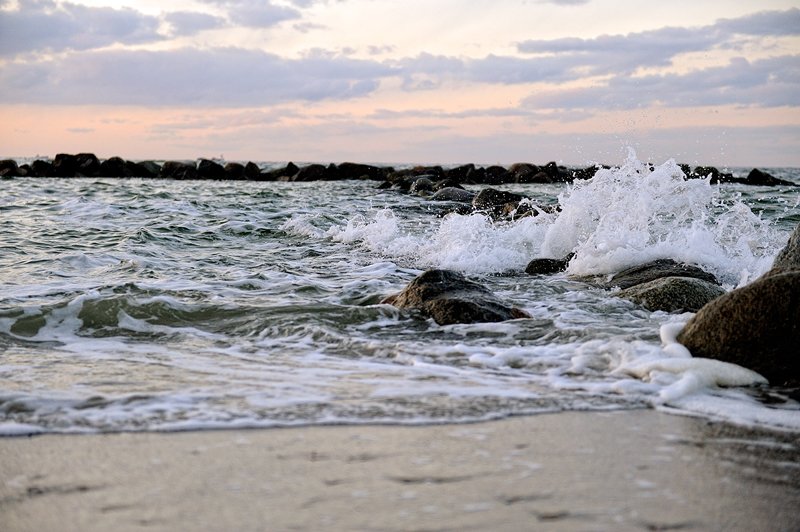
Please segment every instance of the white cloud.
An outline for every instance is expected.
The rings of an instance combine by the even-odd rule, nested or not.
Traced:
[[[182,36],[186,36],[195,34],[201,31],[219,28],[225,25],[226,21],[219,17],[205,13],[183,11],[167,13],[164,17],[165,21],[169,23],[173,31],[173,35]]]

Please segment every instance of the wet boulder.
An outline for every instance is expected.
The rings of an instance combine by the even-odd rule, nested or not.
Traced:
[[[30,168],[31,168],[30,173],[31,176],[40,177],[54,177],[54,172],[53,165],[48,161],[41,160],[37,159],[31,163]]]
[[[197,170],[194,164],[180,161],[166,161],[161,167],[159,177],[181,180],[197,179]]]
[[[727,293],[701,308],[678,335],[677,340],[689,349],[694,356],[710,358],[735,363],[760,373],[774,385],[800,386],[800,297],[800,226],[797,226],[787,245],[776,258],[772,269],[752,283]]]
[[[465,203],[471,203],[475,195],[474,193],[458,187],[446,187],[448,188],[443,188],[435,192],[430,199],[433,201],[445,201]]]
[[[631,267],[614,274],[604,285],[607,288],[619,288],[624,289],[665,277],[689,277],[699,279],[714,284],[719,284],[715,276],[696,266],[677,262],[671,259],[660,259],[647,263]]]
[[[615,296],[633,301],[651,311],[678,312],[696,312],[711,301],[725,294],[725,290],[720,286],[701,279],[686,277],[669,276],[635,285],[615,293]]]
[[[126,176],[125,167],[125,161],[119,157],[115,156],[105,160],[99,165],[98,174],[101,177],[110,177],[117,178]]]
[[[201,159],[197,166],[197,178],[202,179],[220,180],[225,179],[226,174],[224,167],[220,164],[214,161],[206,159]]]
[[[60,153],[55,156],[52,165],[52,175],[55,177],[73,177],[77,174],[78,162],[76,156],[71,154]]]
[[[574,253],[571,253],[562,259],[546,258],[537,258],[530,261],[526,267],[525,272],[531,275],[535,275],[552,274],[562,272],[566,270],[569,264],[570,260],[574,257]]]
[[[434,190],[434,182],[429,178],[425,176],[418,176],[413,179],[413,181],[409,187],[409,192],[413,194],[422,195],[430,195]]]
[[[345,162],[338,165],[338,178],[345,180],[384,180],[388,172],[388,171],[380,167],[364,164]]]
[[[481,182],[490,185],[496,185],[508,183],[512,180],[512,176],[506,168],[498,165],[493,165],[486,168],[484,172],[484,178]]]
[[[405,309],[415,309],[432,318],[439,324],[495,322],[530,317],[525,311],[505,304],[484,286],[469,280],[459,273],[447,270],[429,270],[420,275],[409,283],[405,289],[385,299],[381,302]]]
[[[19,166],[15,160],[8,159],[0,161],[0,177],[16,177],[20,174],[19,170]]]
[[[245,166],[244,171],[244,177],[249,180],[256,180],[260,177],[261,171],[258,165],[252,162],[248,162]]]
[[[486,188],[479,191],[472,201],[473,207],[479,211],[484,211],[495,216],[503,215],[518,207],[520,202],[526,198],[522,195],[490,188]]]
[[[245,167],[243,164],[234,162],[227,162],[224,167],[224,179],[229,180],[243,180],[245,177]]]

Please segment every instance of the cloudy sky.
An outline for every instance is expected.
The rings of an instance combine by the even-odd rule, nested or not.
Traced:
[[[101,0],[0,0],[0,156],[52,156],[58,152],[92,151],[101,157],[152,158],[223,157],[228,160],[459,163],[561,162],[569,164],[620,163],[627,145],[635,148],[641,159],[738,166],[800,166],[800,0],[670,0],[271,0],[147,0],[120,2]]]

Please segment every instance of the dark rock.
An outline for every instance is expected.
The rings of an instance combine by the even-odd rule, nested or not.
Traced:
[[[0,177],[15,177],[19,176],[19,167],[16,161],[9,159],[0,161]]]
[[[743,181],[744,184],[763,186],[797,186],[792,182],[776,178],[770,174],[754,168]]]
[[[95,177],[99,175],[100,163],[99,159],[93,153],[80,153],[75,156],[76,170],[76,174],[88,177]]]
[[[575,170],[572,173],[571,178],[584,180],[593,178],[599,169],[603,168],[602,166],[596,165],[593,166]]]
[[[214,161],[206,159],[201,159],[197,165],[197,178],[204,179],[221,180],[225,178],[225,171],[222,165]]]
[[[245,166],[244,173],[245,178],[249,180],[256,180],[260,177],[261,171],[258,165],[252,162],[248,162]]]
[[[136,178],[153,178],[159,176],[160,166],[152,161],[135,162],[126,160],[123,166],[123,172],[125,177]]]
[[[324,180],[328,177],[328,168],[321,164],[312,164],[301,168],[293,175],[280,176],[279,180],[298,182],[304,182]]]
[[[259,174],[253,179],[259,181],[274,181],[279,180],[288,181],[300,171],[300,168],[292,162],[290,162],[284,167],[263,172],[259,171]]]
[[[490,185],[498,185],[508,183],[512,181],[512,177],[506,168],[496,165],[485,168],[485,174],[484,183]]]
[[[501,206],[510,203],[518,203],[525,198],[525,196],[505,191],[501,191],[493,188],[485,188],[478,192],[473,201],[473,205],[476,209],[483,210],[491,209],[497,206]]]
[[[125,166],[125,161],[121,158],[116,156],[105,160],[99,165],[98,172],[98,176],[103,177],[109,177],[113,178],[126,177]]]
[[[159,177],[181,180],[189,180],[197,178],[197,170],[194,164],[178,161],[166,161],[161,167]]]
[[[52,175],[55,177],[75,177],[77,173],[78,163],[76,155],[60,153],[55,156],[52,166]]]
[[[39,177],[54,177],[54,171],[53,166],[50,162],[41,160],[35,160],[31,165],[32,176]]]
[[[562,259],[544,258],[537,258],[530,261],[527,266],[525,272],[532,275],[543,274],[552,274],[561,272],[566,270],[569,264],[570,260],[574,257],[574,253],[571,253]]]
[[[390,171],[394,170],[390,168],[383,168],[370,165],[349,162],[345,162],[338,165],[338,178],[346,180],[384,180]]]
[[[719,284],[715,276],[696,266],[680,263],[670,259],[659,259],[654,261],[628,268],[617,273],[608,281],[604,283],[606,288],[617,288],[625,289],[635,285],[646,283],[663,277],[689,277],[703,280],[715,284]]]
[[[508,168],[508,172],[512,181],[518,183],[531,183],[533,177],[542,170],[537,166],[529,163],[514,163]]]
[[[242,163],[230,162],[224,166],[224,175],[226,180],[241,180],[245,179],[245,167]]]
[[[475,164],[467,164],[452,168],[444,171],[444,175],[446,179],[449,179],[459,183],[463,182],[467,180],[469,175],[475,171]]]
[[[698,178],[706,178],[710,177],[710,183],[714,184],[734,182],[733,174],[720,172],[717,168],[708,166],[697,166],[689,177]]]
[[[434,191],[438,191],[447,188],[458,188],[463,189],[463,187],[459,182],[449,178],[445,178],[434,183],[433,188]]]
[[[630,300],[645,307],[651,311],[680,312],[696,312],[702,307],[711,301],[725,294],[725,290],[718,285],[697,278],[670,276],[635,285],[615,293],[615,296]]]
[[[409,188],[409,192],[420,195],[428,195],[432,193],[434,188],[434,183],[428,178],[424,176],[420,176],[415,178],[414,178]]]
[[[462,188],[452,187],[448,187],[436,191],[430,199],[433,201],[447,201],[467,203],[471,203],[475,195],[475,194]]]
[[[399,293],[386,298],[382,302],[406,309],[417,309],[431,317],[439,324],[494,322],[531,317],[520,309],[506,305],[486,288],[479,284],[468,280],[462,275],[456,272],[445,270],[431,270],[425,272],[410,282],[406,288]]]
[[[800,288],[800,224],[793,233],[786,246],[777,256],[772,269],[751,284],[734,290],[714,300],[699,310],[678,335],[677,340],[689,349],[694,356],[716,359],[741,365],[760,373],[774,385],[800,386]]]

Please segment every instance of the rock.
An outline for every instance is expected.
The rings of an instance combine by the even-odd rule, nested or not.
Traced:
[[[116,156],[105,160],[99,165],[98,172],[99,177],[106,177],[117,178],[126,176],[125,167],[125,161],[121,158]]]
[[[167,161],[162,166],[158,177],[182,180],[197,179],[197,171],[195,165],[184,162],[176,161]]]
[[[37,177],[53,177],[54,175],[53,165],[50,162],[41,160],[35,160],[31,165],[31,175]]]
[[[750,172],[743,182],[750,185],[769,186],[797,186],[792,182],[776,178],[770,174],[754,168]]]
[[[748,285],[730,292],[714,300],[704,307],[692,318],[678,335],[677,340],[689,349],[694,356],[716,359],[737,364],[758,372],[775,385],[800,386],[800,291],[800,271],[794,270],[763,277]]]
[[[472,204],[476,210],[489,212],[494,215],[500,215],[507,211],[509,207],[516,209],[522,199],[526,199],[525,196],[513,193],[490,188],[480,190],[473,200]]]
[[[475,165],[470,163],[470,164],[463,165],[453,168],[444,171],[444,175],[446,179],[452,180],[457,183],[465,182],[471,174],[476,171]]]
[[[248,162],[245,167],[244,175],[246,179],[251,180],[256,180],[260,177],[261,171],[258,165],[252,162]]]
[[[391,304],[402,309],[416,309],[431,317],[439,324],[495,322],[530,317],[526,312],[505,304],[483,286],[467,279],[459,273],[447,270],[428,270],[410,282],[404,290],[383,300],[382,303]]]
[[[300,168],[292,162],[289,162],[285,167],[271,170],[264,172],[259,171],[259,174],[252,179],[259,181],[274,181],[278,180],[287,181],[299,172]]]
[[[224,166],[224,179],[229,180],[243,180],[245,177],[245,167],[242,163],[230,162]]]
[[[420,195],[428,195],[433,192],[434,184],[429,178],[422,176],[415,178],[411,184],[409,188],[409,192]]]
[[[776,257],[773,263],[772,269],[765,273],[766,276],[787,271],[796,270],[800,271],[800,226],[799,224],[790,237],[786,245]]]
[[[19,167],[16,161],[9,159],[0,161],[0,177],[15,177],[19,176]]]
[[[711,358],[734,363],[756,371],[768,379],[773,385],[800,386],[800,297],[800,224],[792,234],[786,246],[777,256],[772,269],[751,284],[734,290],[714,300],[699,310],[678,335],[677,340],[689,349],[695,357]]]
[[[595,165],[593,166],[575,170],[571,172],[571,178],[585,180],[593,178],[599,169],[604,168],[610,168],[606,166]]]
[[[525,272],[532,275],[545,274],[552,274],[561,272],[566,270],[569,264],[570,260],[574,257],[574,253],[571,253],[562,259],[544,258],[537,258],[530,261],[526,267]]]
[[[279,177],[279,180],[287,181],[300,182],[317,181],[326,179],[328,170],[327,167],[321,164],[311,164],[301,168],[293,175],[286,175]]]
[[[728,182],[732,182],[734,179],[732,174],[720,172],[717,168],[708,166],[697,166],[689,177],[696,178],[706,178],[710,177],[710,184],[716,184]]]
[[[690,277],[700,279],[713,284],[719,284],[716,277],[696,266],[680,263],[670,259],[659,259],[654,261],[625,269],[616,274],[608,281],[603,284],[607,288],[618,288],[625,289],[635,285],[646,283],[663,277]]]
[[[504,184],[512,181],[511,175],[506,168],[496,165],[485,168],[485,177],[483,182],[490,185],[495,185]]]
[[[160,168],[157,164],[150,161],[145,161],[140,163],[126,160],[123,165],[123,171],[124,177],[135,178],[153,178],[158,176]]]
[[[197,165],[197,179],[204,179],[221,180],[225,178],[225,171],[222,165],[214,161],[206,159],[201,159]]]
[[[703,306],[726,293],[720,286],[697,278],[670,276],[635,285],[615,293],[615,296],[630,300],[645,307],[651,311],[680,312],[696,312]]]
[[[349,162],[345,162],[338,165],[338,178],[346,180],[381,180],[385,179],[388,173],[394,169],[389,168],[385,169],[380,167],[369,165]]]
[[[89,177],[95,177],[99,175],[100,165],[99,159],[93,153],[80,153],[75,156],[76,166],[76,174]]]
[[[508,168],[508,172],[512,181],[518,183],[532,183],[532,177],[541,171],[538,166],[528,163],[514,163]]]
[[[467,203],[471,203],[475,195],[475,194],[462,188],[452,187],[448,187],[436,191],[430,199],[433,201],[447,201]]]
[[[76,156],[71,154],[60,153],[55,156],[52,165],[52,175],[55,177],[74,177],[77,172],[77,160]]]

